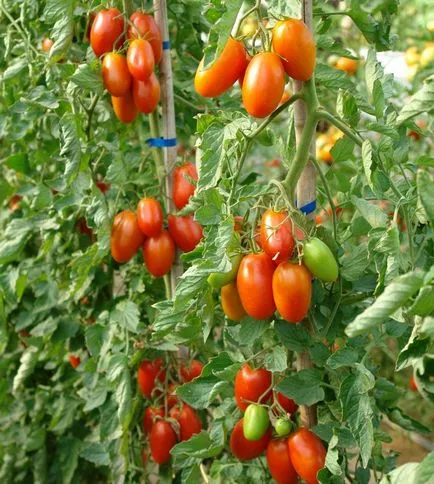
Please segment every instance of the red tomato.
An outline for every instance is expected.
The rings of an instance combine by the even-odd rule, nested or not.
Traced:
[[[175,432],[169,423],[163,420],[159,420],[153,424],[150,434],[150,448],[152,457],[155,462],[161,465],[167,463],[170,459],[170,451],[177,442],[177,440]]]
[[[137,207],[137,220],[139,227],[143,234],[149,237],[157,236],[161,233],[163,226],[164,214],[160,203],[156,199],[149,197],[145,197],[140,200]]]
[[[143,247],[143,255],[146,267],[151,274],[155,277],[160,277],[168,273],[171,268],[175,258],[176,247],[174,242],[167,230],[163,230],[160,234],[154,237],[150,237],[145,240]]]
[[[121,48],[123,43],[124,21],[120,11],[116,8],[102,9],[97,13],[91,27],[90,38],[90,44],[96,56],[99,57],[108,52]]]
[[[232,432],[230,439],[230,447],[233,455],[241,461],[250,460],[260,456],[266,449],[271,437],[271,428],[269,428],[262,438],[256,441],[249,441],[244,437],[243,426],[243,419],[240,419],[236,424]]]
[[[262,368],[256,369],[252,369],[246,362],[237,373],[235,380],[235,397],[238,408],[244,412],[249,404],[251,402],[260,403],[264,403],[268,402],[272,395],[271,388],[272,378],[271,373],[267,370]]]
[[[306,81],[312,77],[316,62],[316,48],[312,34],[304,22],[301,20],[291,18],[286,20],[278,22],[273,29],[272,40],[273,50],[281,57],[284,68],[287,74],[294,79],[301,81]]]
[[[43,52],[49,52],[54,43],[53,40],[49,39],[50,38],[45,37],[42,42],[41,47]]]
[[[307,484],[318,484],[317,475],[318,471],[325,466],[326,450],[320,439],[312,432],[305,428],[299,428],[297,431],[290,435],[287,441],[290,459],[298,475],[305,480]]]
[[[268,445],[266,454],[268,466],[271,474],[278,484],[296,484],[298,480],[297,474],[291,461],[288,450],[287,439],[277,439],[275,440],[271,440]]]
[[[358,67],[358,62],[357,60],[344,57],[340,57],[336,63],[335,66],[336,69],[341,70],[345,72],[350,75],[354,75],[357,71]]]
[[[147,80],[154,71],[155,63],[153,51],[151,45],[147,40],[141,39],[134,39],[130,45],[127,52],[127,62],[129,71],[134,78],[141,81]]]
[[[244,217],[240,216],[235,216],[234,219],[234,229],[236,232],[241,233],[243,228]]]
[[[82,234],[87,236],[92,237],[93,233],[92,229],[88,227],[86,219],[83,217],[81,217],[78,221],[77,225],[79,230]]]
[[[292,415],[297,411],[298,407],[298,405],[291,399],[282,394],[282,393],[279,392],[274,396],[278,398],[277,399],[279,403],[284,410],[291,415]]]
[[[72,367],[75,369],[80,365],[81,360],[79,356],[74,355],[70,355],[69,357],[69,361]]]
[[[156,65],[160,62],[162,55],[162,43],[160,31],[153,17],[142,12],[137,11],[130,16],[130,24],[128,28],[128,36],[129,40],[139,37],[146,39],[151,44]]]
[[[244,79],[242,89],[242,96],[244,107],[250,115],[259,118],[263,118],[269,115],[278,107],[284,91],[285,85],[285,73],[280,58],[277,54],[270,52],[262,52],[254,56],[247,68]]]
[[[245,318],[247,314],[242,304],[236,283],[237,282],[233,281],[226,285],[221,288],[221,303],[224,314],[230,319],[234,321],[240,321]]]
[[[136,214],[128,209],[117,214],[113,223],[111,237],[111,253],[113,258],[119,263],[125,262],[131,259],[135,255],[139,248],[143,243],[145,238],[138,226]]]
[[[179,403],[179,399],[177,395],[176,394],[176,387],[178,386],[172,383],[168,385],[167,395],[166,393],[167,401],[167,405],[169,409],[173,407]]]
[[[237,287],[242,305],[248,315],[256,319],[265,319],[271,317],[274,313],[276,308],[273,296],[272,286],[273,274],[275,266],[272,260],[265,252],[256,254],[252,253],[243,258],[239,267],[237,278]]]
[[[97,180],[96,185],[100,191],[104,194],[110,189],[110,185],[102,181],[98,181]]]
[[[194,435],[198,433],[202,430],[202,425],[200,420],[195,410],[188,405],[184,403],[181,410],[179,407],[173,407],[170,411],[170,416],[178,421],[180,426],[180,440],[183,441],[188,440]]]
[[[198,179],[197,171],[195,165],[191,163],[187,163],[177,167],[173,170],[173,184],[172,195],[175,206],[179,210],[186,206],[190,198],[193,194],[195,190],[195,186],[190,182],[188,178],[195,180]]]
[[[112,52],[104,56],[102,67],[102,74],[104,85],[107,90],[112,96],[119,97],[125,96],[130,90],[132,79],[127,64],[125,56]]]
[[[187,216],[182,216],[168,215],[168,226],[169,232],[178,247],[185,252],[190,252],[198,245],[203,236],[202,227],[191,215]]]
[[[147,407],[144,413],[143,420],[143,429],[144,433],[148,433],[151,431],[152,427],[153,426],[157,416],[162,417],[164,417],[164,409],[161,407],[157,407],[149,406],[151,407]]]
[[[260,244],[263,250],[272,258],[277,262],[282,262],[288,260],[288,258],[292,257],[295,245],[294,239],[292,233],[292,224],[286,212],[276,212],[271,209],[267,209],[262,216],[260,227]]]
[[[413,375],[412,375],[409,383],[409,387],[411,391],[417,392],[418,390],[417,386],[416,381]]]
[[[149,398],[151,397],[157,381],[164,382],[166,377],[166,371],[162,367],[162,360],[159,358],[153,361],[148,360],[144,360],[141,364],[138,369],[138,383],[140,388],[143,395]]]
[[[312,283],[311,281],[312,277],[308,270],[304,265],[294,264],[290,262],[282,262],[276,269],[274,273],[272,282],[273,294],[277,309],[283,318],[290,323],[296,323],[302,321],[307,315],[311,303]]]
[[[16,212],[20,207],[20,203],[22,199],[22,196],[15,194],[10,199],[8,204],[9,208],[12,212]]]
[[[195,359],[193,359],[190,363],[188,367],[186,366],[181,366],[180,371],[180,373],[184,381],[185,382],[189,382],[195,378],[201,375],[203,367],[203,363]]]
[[[243,43],[230,37],[221,54],[208,69],[203,69],[203,59],[200,63],[196,72],[194,83],[196,91],[202,96],[207,97],[218,97],[230,88],[244,72],[247,64],[245,48]]]
[[[125,96],[121,97],[111,97],[112,104],[115,114],[120,121],[124,123],[129,123],[135,120],[137,113],[137,109],[130,91]]]
[[[133,92],[134,102],[138,110],[143,113],[146,114],[152,113],[156,108],[160,99],[161,91],[159,82],[157,78],[153,72],[146,81],[139,81],[133,78]]]

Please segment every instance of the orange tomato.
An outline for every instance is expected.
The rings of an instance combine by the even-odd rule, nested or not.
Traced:
[[[195,77],[194,83],[196,91],[202,96],[207,97],[218,97],[230,88],[241,76],[245,70],[247,63],[245,49],[243,43],[230,37],[221,54],[208,69],[203,69],[203,59],[199,65]]]
[[[52,46],[55,43],[49,38],[45,37],[42,42],[41,47],[43,52],[48,52],[50,51]]]
[[[134,256],[144,241],[145,237],[138,226],[136,214],[129,210],[125,210],[116,215],[113,222],[111,237],[111,253],[113,258],[119,263],[126,262]]]
[[[316,62],[316,48],[312,34],[306,24],[301,20],[291,18],[286,20],[278,22],[273,29],[272,36],[272,47],[277,54],[282,57],[283,66],[287,74],[294,79],[301,81],[306,81],[312,77]]]
[[[353,59],[351,59],[344,57],[340,57],[336,63],[334,67],[345,72],[350,75],[354,75],[357,71],[358,67],[358,61]]]
[[[119,97],[125,96],[129,92],[131,85],[131,76],[127,66],[126,57],[117,53],[111,52],[104,56],[102,67],[102,74],[104,85],[107,90],[112,96]]]
[[[137,113],[137,109],[130,91],[125,96],[121,97],[117,97],[113,96],[111,98],[112,104],[115,114],[120,121],[124,123],[129,123],[135,120]]]
[[[263,118],[269,115],[278,107],[284,91],[285,81],[285,75],[281,60],[277,54],[269,52],[264,52],[254,56],[247,68],[243,82],[242,93],[243,104],[250,115],[259,118]]]
[[[224,313],[228,318],[234,321],[240,321],[245,318],[247,314],[242,305],[240,297],[238,291],[236,283],[234,281],[222,287],[221,292],[221,302]]]
[[[129,71],[134,78],[140,81],[146,81],[153,72],[155,65],[155,60],[151,44],[147,40],[141,39],[136,39],[131,42],[127,52],[127,62]]]
[[[153,52],[156,65],[160,62],[162,55],[162,43],[160,30],[152,16],[139,11],[137,11],[131,15],[127,36],[131,40],[140,36],[150,42]]]
[[[173,240],[167,230],[162,230],[162,232],[156,236],[150,237],[145,240],[143,247],[143,255],[146,267],[151,274],[155,277],[161,277],[169,272],[174,261],[176,248]]]
[[[156,108],[160,99],[160,85],[155,73],[152,73],[148,79],[144,81],[139,81],[133,78],[133,97],[135,105],[140,112],[147,114],[152,113]]]

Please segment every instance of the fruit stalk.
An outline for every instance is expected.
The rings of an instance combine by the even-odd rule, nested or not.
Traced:
[[[315,157],[315,144],[314,139],[316,122],[312,122],[308,114],[312,108],[306,97],[306,102],[300,100],[295,103],[294,107],[296,142],[298,147],[297,154],[304,148],[306,152],[301,154],[301,156],[309,157],[309,150]],[[309,161],[306,162],[299,178],[296,189],[297,197],[297,206],[301,207],[310,202],[316,199],[316,174],[314,165]],[[300,410],[301,423],[305,427],[310,428],[317,424],[316,405],[308,406],[301,405]],[[302,18],[310,30],[312,30],[312,0],[303,0],[302,5]],[[297,371],[314,367],[312,361],[307,351],[297,354],[296,363]],[[310,101],[317,102],[314,81],[312,78],[310,89],[312,92],[307,93]],[[303,83],[295,80],[295,94],[303,90]],[[299,146],[303,141],[309,143],[309,147]],[[303,133],[305,126],[309,128],[308,133]],[[302,324],[308,326],[310,325],[306,319]],[[311,140],[305,141],[308,135]],[[313,99],[309,96],[313,94]],[[310,216],[314,216],[313,212]]]

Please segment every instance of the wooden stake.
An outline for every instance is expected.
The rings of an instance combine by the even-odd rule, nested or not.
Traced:
[[[297,206],[301,207],[316,199],[316,174],[314,166],[310,161],[303,171],[297,185]],[[306,106],[302,100],[295,102],[294,109],[295,123],[296,143],[299,143],[305,122],[306,118]],[[310,428],[316,425],[317,421],[316,406],[313,405],[309,407],[305,406],[300,406],[300,414],[302,425],[305,427]],[[312,0],[303,0],[302,5],[302,18],[311,31],[312,29],[313,18],[312,13]],[[297,354],[296,365],[297,371],[312,368],[313,364],[307,351]],[[295,81],[295,92],[300,92],[303,86],[303,82]],[[310,149],[315,157],[315,142],[313,140]],[[305,320],[302,324],[309,330],[309,324]],[[313,218],[314,212],[309,216]]]
[[[170,48],[163,50],[162,58],[159,65],[159,74],[161,90],[162,120],[163,118],[162,136],[167,139],[176,139],[176,128],[173,83],[173,79]],[[166,205],[168,214],[174,210],[173,202],[171,198],[172,190],[172,171],[176,163],[177,157],[177,151],[176,146],[164,148],[165,185],[165,189],[167,197]],[[153,3],[155,20],[160,30],[164,44],[169,42],[169,36],[167,10],[167,5],[166,0],[154,0]],[[182,265],[179,259],[179,251],[177,251],[176,259],[174,264],[170,273],[170,284],[172,298],[175,292],[176,284],[178,278],[182,273]]]

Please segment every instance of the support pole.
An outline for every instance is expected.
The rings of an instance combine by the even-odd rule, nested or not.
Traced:
[[[297,197],[297,206],[302,207],[315,200],[316,200],[316,174],[314,165],[309,161],[301,175],[298,182],[296,191]],[[306,119],[307,110],[304,101],[300,100],[295,103],[294,107],[296,142],[298,146]],[[300,406],[300,412],[301,422],[304,427],[310,428],[316,425],[317,421],[316,406]],[[312,29],[313,18],[312,11],[312,0],[302,0],[302,18],[311,31]],[[312,368],[313,364],[307,351],[297,354],[296,365],[297,371]],[[303,82],[295,81],[295,93],[300,92],[303,86]],[[315,155],[315,142],[313,139],[310,149],[314,157]],[[302,323],[307,330],[309,330],[309,324],[306,320]],[[313,218],[314,212],[309,216]]]

